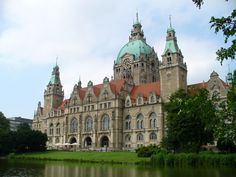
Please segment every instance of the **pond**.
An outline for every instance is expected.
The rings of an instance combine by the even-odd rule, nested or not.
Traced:
[[[54,161],[47,161],[25,160],[6,160],[0,159],[0,177],[235,177],[236,173],[236,168],[156,168],[149,166],[127,165],[111,165],[105,164],[83,163],[72,162]]]

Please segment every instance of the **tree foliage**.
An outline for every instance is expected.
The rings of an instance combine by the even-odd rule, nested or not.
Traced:
[[[38,151],[42,151],[46,150],[47,135],[39,131],[31,130],[31,129],[28,124],[24,123],[25,124],[20,124],[18,128],[17,127],[16,138],[16,144],[15,148],[17,152],[27,152]]]
[[[211,27],[212,28],[215,30],[215,33],[222,32],[225,39],[224,40],[225,43],[228,43],[230,39],[231,40],[231,44],[228,45],[230,46],[226,48],[222,47],[221,48],[217,50],[216,55],[217,53],[217,61],[218,59],[221,63],[221,65],[223,61],[229,59],[235,59],[236,49],[236,9],[234,9],[230,15],[226,17],[222,16],[224,17],[219,18],[211,17],[210,21]],[[196,5],[200,9],[204,2],[203,0],[192,0]],[[227,1],[229,0],[225,0]]]
[[[170,97],[170,101],[165,106],[167,113],[167,137],[163,141],[164,147],[175,152],[198,152],[203,144],[209,143],[213,141],[213,131],[215,124],[216,119],[215,110],[213,103],[210,99],[209,101],[208,91],[205,89],[200,89],[194,94],[196,95],[191,95],[187,93],[183,90],[179,90]]]
[[[7,154],[10,150],[9,145],[10,143],[9,144],[10,133],[9,135],[10,129],[9,122],[6,118],[2,112],[0,112],[0,155],[5,154]]]
[[[28,124],[20,124],[18,127],[16,132],[12,131],[10,131],[9,121],[7,120],[2,112],[0,112],[0,155],[5,155],[11,152],[29,152],[42,151],[46,150],[47,135],[39,131],[31,130],[31,129]]]
[[[220,103],[218,113],[217,115],[218,119],[218,124],[215,132],[215,136],[218,141],[217,145],[220,150],[223,151],[227,152],[234,151],[232,147],[236,145],[236,71],[235,69],[233,76],[232,82],[229,90],[227,96],[227,100],[224,101]]]

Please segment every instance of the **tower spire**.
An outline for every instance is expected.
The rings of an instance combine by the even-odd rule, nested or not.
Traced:
[[[169,18],[170,28],[172,28],[171,15],[169,15]]]
[[[136,23],[139,23],[138,12],[136,12]]]
[[[140,40],[144,40],[145,42],[144,34],[142,30],[142,26],[139,20],[138,13],[137,11],[136,13],[136,19],[134,23],[133,24],[133,29],[131,30],[131,34],[129,38],[129,41]]]
[[[56,66],[58,66],[58,55],[56,58]]]

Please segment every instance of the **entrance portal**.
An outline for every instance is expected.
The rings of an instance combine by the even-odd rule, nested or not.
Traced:
[[[75,137],[72,137],[69,142],[71,143],[69,144],[77,143],[77,141]]]
[[[109,140],[107,136],[103,136],[101,139],[101,147],[109,147]]]
[[[92,141],[90,137],[86,137],[88,138],[85,138],[84,145],[84,147],[91,147],[92,143]]]

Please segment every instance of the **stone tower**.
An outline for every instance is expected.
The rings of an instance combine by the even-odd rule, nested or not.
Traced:
[[[51,110],[56,109],[62,104],[64,97],[64,92],[62,89],[62,87],[60,79],[60,74],[58,65],[56,63],[56,65],[53,69],[50,81],[49,82],[45,91],[44,92],[44,115],[48,114]]]
[[[120,79],[124,79],[129,83],[137,85],[145,83],[155,82],[155,81],[159,80],[159,71],[158,73],[159,62],[156,54],[154,50],[154,48],[150,47],[146,42],[142,28],[142,26],[138,18],[138,14],[136,14],[136,20],[133,25],[129,39],[129,42],[123,46],[118,54],[116,61],[114,63],[114,68],[113,66],[114,74],[114,79],[116,80]]]
[[[177,43],[177,39],[175,35],[175,31],[170,24],[170,26],[167,30],[166,43],[165,47],[164,52],[162,55],[162,62],[159,68],[160,74],[161,95],[164,102],[168,101],[171,94],[175,92],[180,88],[186,90],[187,88],[187,68],[186,63],[183,62],[183,56],[180,49],[179,48]]]

